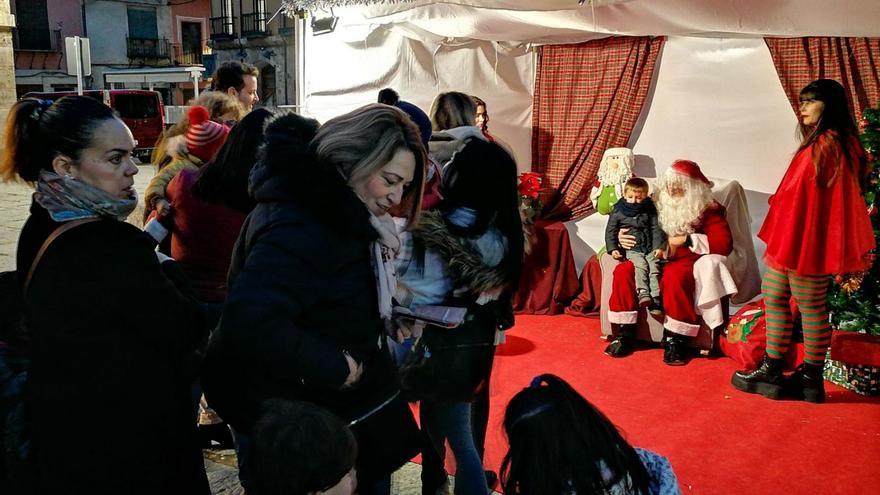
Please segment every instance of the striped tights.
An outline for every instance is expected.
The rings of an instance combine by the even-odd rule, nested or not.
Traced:
[[[831,330],[826,302],[826,297],[830,280],[829,276],[816,276],[800,275],[790,270],[778,270],[769,268],[763,279],[762,290],[765,299],[767,318],[767,353],[771,358],[780,359],[786,354],[791,340],[792,320],[788,299],[793,295],[801,314],[804,339],[805,363],[822,366],[831,340]]]

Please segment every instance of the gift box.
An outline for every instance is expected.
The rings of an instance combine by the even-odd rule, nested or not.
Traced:
[[[854,332],[835,331],[832,336],[831,344],[824,370],[824,378],[828,381],[859,394],[871,396],[880,395],[880,336]]]
[[[871,396],[880,395],[880,368],[875,366],[856,364],[851,364],[829,359],[825,361],[824,376],[825,380],[862,395]]]

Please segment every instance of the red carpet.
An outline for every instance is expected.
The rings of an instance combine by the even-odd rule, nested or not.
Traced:
[[[663,366],[661,348],[642,350],[625,359],[612,359],[602,354],[606,342],[600,340],[599,320],[562,316],[517,316],[517,326],[508,333],[508,342],[499,348],[491,385],[491,416],[487,444],[486,465],[497,470],[507,446],[501,428],[503,409],[512,395],[528,384],[533,376],[546,371],[563,377],[614,421],[632,444],[659,452],[670,459],[685,493],[718,494],[849,494],[875,493],[880,483],[880,399],[863,397],[827,383],[827,404],[818,405],[792,401],[773,401],[733,390],[729,377],[738,368],[734,360],[697,358],[684,367]]]

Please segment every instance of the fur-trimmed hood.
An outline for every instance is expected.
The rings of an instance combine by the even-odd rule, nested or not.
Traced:
[[[501,265],[491,267],[486,265],[475,248],[468,244],[466,240],[452,234],[440,211],[434,210],[422,213],[418,224],[414,226],[412,233],[415,238],[424,243],[425,247],[438,252],[448,263],[449,272],[457,286],[465,286],[473,292],[478,293],[503,288],[507,285],[505,278],[505,271]]]

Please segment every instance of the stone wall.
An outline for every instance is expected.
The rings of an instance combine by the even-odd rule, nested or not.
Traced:
[[[10,4],[10,0],[0,0],[0,130],[4,127],[7,114],[9,109],[16,100],[16,93],[14,59],[12,36],[11,30],[15,25],[14,17],[11,13]],[[0,152],[2,152],[2,140],[0,140]]]

